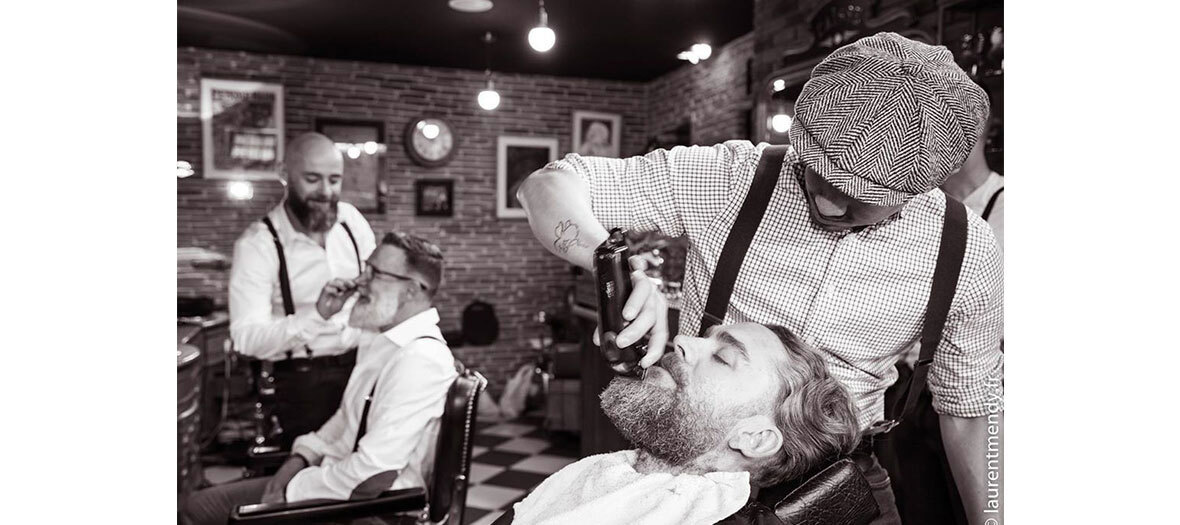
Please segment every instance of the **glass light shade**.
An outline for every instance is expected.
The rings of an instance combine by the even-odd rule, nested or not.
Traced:
[[[555,44],[556,38],[555,32],[551,29],[545,26],[538,26],[531,29],[528,35],[528,42],[533,49],[539,52],[546,52],[553,48]]]
[[[781,79],[776,79],[773,83],[772,88],[774,92],[784,91],[786,87],[785,80]]]
[[[347,153],[348,157],[354,159],[360,158],[361,149],[354,145],[353,145],[348,148]]]
[[[227,186],[227,192],[230,199],[235,200],[251,200],[254,194],[253,188],[251,183],[247,181],[230,181]]]
[[[477,100],[481,108],[488,110],[493,110],[497,108],[500,102],[500,95],[492,89],[485,89],[479,93]]]
[[[366,154],[372,155],[377,153],[378,149],[378,144],[373,141],[368,141],[363,144],[363,149]]]
[[[691,51],[701,60],[707,60],[711,55],[712,49],[710,45],[702,43],[697,43],[699,44],[695,44],[691,47]]]
[[[686,60],[695,65],[701,60],[694,52],[690,51],[683,51],[678,54],[677,58],[682,60]]]
[[[788,115],[779,113],[773,116],[771,120],[771,128],[777,133],[785,133],[790,129],[792,122],[792,118]]]

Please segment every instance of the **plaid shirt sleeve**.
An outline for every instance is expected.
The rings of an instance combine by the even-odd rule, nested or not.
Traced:
[[[730,141],[725,143],[707,147],[697,146],[655,150],[645,155],[622,159],[583,156],[572,153],[546,167],[576,172],[589,187],[593,213],[607,229],[619,227],[639,231],[657,230],[668,236],[690,235],[704,230],[735,194],[740,178],[749,178],[758,159],[759,148],[747,141]]]
[[[1003,375],[1004,355],[1000,347],[1003,331],[1003,269],[1001,256],[990,228],[975,213],[969,213],[969,241],[958,289],[929,376],[929,386],[934,398],[933,406],[939,414],[966,418],[983,416],[990,413],[1003,411]]]

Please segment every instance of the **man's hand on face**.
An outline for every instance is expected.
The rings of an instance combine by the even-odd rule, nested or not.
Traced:
[[[265,488],[261,499],[261,503],[266,504],[281,503],[285,503],[285,491],[286,487],[294,476],[301,470],[308,466],[306,460],[300,455],[292,454],[284,463],[270,480]]]
[[[619,347],[629,346],[640,340],[644,334],[648,334],[647,353],[640,361],[640,366],[645,369],[658,362],[663,355],[668,337],[668,317],[666,300],[655,284],[645,273],[647,265],[643,257],[633,256],[628,259],[632,269],[631,277],[633,284],[633,290],[624,307],[622,317],[630,323],[617,335],[616,342]],[[595,345],[600,344],[598,329],[594,335]]]
[[[329,281],[322,290],[316,305],[318,311],[322,318],[326,320],[330,318],[341,310],[348,298],[352,296],[357,290],[356,284],[353,281],[339,278]]]

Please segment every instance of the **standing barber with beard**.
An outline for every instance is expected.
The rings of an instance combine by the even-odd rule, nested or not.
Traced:
[[[276,395],[276,411],[282,428],[282,443],[289,448],[294,437],[318,429],[338,407],[353,365],[360,331],[346,326],[351,306],[340,308],[332,302],[340,300],[338,294],[320,293],[329,281],[339,278],[351,280],[362,273],[362,262],[375,250],[375,237],[367,221],[352,205],[339,201],[343,176],[343,157],[331,139],[319,133],[304,133],[287,144],[282,171],[287,197],[261,220],[251,224],[235,243],[229,290],[231,334],[237,352],[273,363]]]

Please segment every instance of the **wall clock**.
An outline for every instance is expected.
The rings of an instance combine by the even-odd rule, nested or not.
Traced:
[[[410,121],[405,131],[404,142],[408,155],[415,163],[427,167],[437,167],[445,165],[450,161],[458,147],[458,137],[455,133],[453,126],[442,118],[434,117],[419,117]]]

